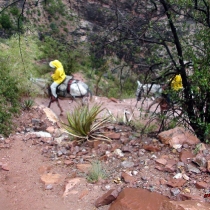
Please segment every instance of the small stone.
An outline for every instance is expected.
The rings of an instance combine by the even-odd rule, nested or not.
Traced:
[[[73,161],[69,160],[65,160],[64,163],[65,165],[70,166],[68,165],[73,165],[75,163]]]
[[[183,178],[188,181],[190,179],[186,174],[182,174]]]
[[[121,176],[125,182],[126,183],[134,183],[136,180],[134,177],[125,172],[122,172]]]
[[[57,153],[57,156],[60,157],[64,154],[59,150]]]
[[[172,187],[171,192],[173,196],[177,196],[180,192],[179,188],[173,188]]]
[[[124,157],[124,156],[123,152],[119,149],[115,149],[114,151],[114,155],[115,154],[120,157]]]
[[[178,173],[172,178],[177,179],[178,179],[182,178],[182,173]]]
[[[2,164],[1,166],[4,171],[9,171],[10,169],[8,165],[9,164]]]
[[[130,168],[134,166],[134,162],[127,161],[123,161],[121,164],[122,167],[125,168]]]
[[[45,190],[52,190],[53,189],[53,185],[52,184],[48,184],[46,185],[45,186]]]
[[[133,175],[137,175],[138,173],[138,171],[133,171],[132,173]]]
[[[162,159],[156,159],[155,162],[161,164],[162,165],[166,165],[167,161],[168,160]]]
[[[177,187],[182,187],[186,182],[186,180],[185,180],[181,178],[182,179],[170,179],[166,184],[170,187],[176,188]]]
[[[207,163],[207,171],[210,172],[210,160],[208,160]]]
[[[210,186],[206,183],[202,181],[198,182],[196,182],[195,186],[197,187],[195,188],[201,189],[205,189],[209,187]]]
[[[185,188],[183,191],[187,193],[190,193],[191,192],[189,188]]]
[[[149,145],[145,145],[143,148],[148,151],[153,152],[157,152],[161,150],[160,148],[151,144]]]
[[[198,174],[202,172],[197,168],[192,165],[193,164],[188,164],[187,167],[188,171],[191,172]]]

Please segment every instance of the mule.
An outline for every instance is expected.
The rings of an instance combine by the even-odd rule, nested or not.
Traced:
[[[50,85],[47,85],[48,81],[43,79],[34,79],[36,78],[30,79],[34,82],[39,86],[44,89],[48,88],[47,89],[47,90],[48,91],[44,90],[50,98],[50,101],[48,106],[50,109],[51,104],[54,102],[56,102],[60,110],[60,114],[62,117],[63,113],[63,110],[60,104],[59,99],[63,100],[65,99],[69,99],[72,101],[76,100],[77,98],[82,100],[82,105],[84,105],[88,103],[88,102],[92,100],[92,93],[87,84],[79,80],[74,79],[72,76],[69,76],[67,75],[64,81],[57,87],[56,92],[58,97],[55,101],[51,100],[53,99],[50,87]]]
[[[169,105],[165,97],[162,96],[163,90],[162,86],[158,84],[143,84],[139,81],[137,81],[138,86],[137,87],[136,94],[137,102],[141,100],[142,96],[145,97],[149,97],[147,96],[154,98],[153,102],[151,103],[147,109],[147,111],[148,113],[150,109],[154,104],[158,103],[158,105],[160,105],[161,114],[162,113],[169,109]]]

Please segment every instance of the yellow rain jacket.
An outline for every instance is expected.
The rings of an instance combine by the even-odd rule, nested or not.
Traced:
[[[54,82],[58,83],[56,84],[61,84],[64,80],[66,77],[66,73],[65,75],[64,69],[60,61],[56,60],[55,60],[50,63],[56,68],[54,74],[51,75],[52,78]]]
[[[179,74],[180,75],[176,75],[172,81],[171,84],[171,88],[176,91],[177,91],[183,88],[181,75]]]

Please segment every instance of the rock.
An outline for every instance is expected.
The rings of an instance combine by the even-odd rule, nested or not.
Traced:
[[[177,196],[180,192],[179,188],[173,188],[171,189],[171,193],[173,196]]]
[[[186,182],[187,181],[181,178],[182,179],[175,179],[173,178],[169,180],[166,184],[170,187],[176,188],[177,187],[182,187]]]
[[[50,166],[48,166],[44,165],[38,168],[38,169],[40,176],[42,174],[49,173],[52,167]]]
[[[114,155],[115,154],[119,157],[124,157],[124,156],[123,152],[119,149],[115,149],[114,151]]]
[[[53,189],[53,185],[52,184],[48,184],[46,185],[45,186],[45,190],[52,190]]]
[[[194,145],[200,143],[200,140],[198,138],[188,131],[181,127],[176,127],[176,128],[168,130],[169,131],[164,131],[159,134],[158,133],[158,137],[162,143],[167,144],[169,144],[172,148],[173,146],[174,145],[179,144],[183,145],[184,144]]]
[[[70,166],[68,165],[73,165],[75,163],[73,161],[69,160],[65,160],[64,163],[65,165]]]
[[[200,154],[196,155],[196,156],[193,160],[193,162],[197,164],[199,167],[203,167],[206,168],[207,166],[207,162],[205,158],[202,154]]]
[[[1,165],[2,170],[7,171],[11,170],[10,169],[9,165],[6,163]]]
[[[51,138],[52,137],[50,133],[41,131],[37,131],[39,132],[30,132],[29,135],[32,134],[30,135],[34,135],[40,138],[40,137],[45,138]]]
[[[47,174],[43,174],[41,177],[41,180],[45,185],[50,184],[57,184],[61,182],[63,178],[60,174],[56,174],[48,173]]]
[[[80,183],[83,179],[81,178],[75,178],[68,180],[67,185],[66,183],[64,194],[63,192],[63,197],[66,197],[75,186]]]
[[[130,168],[134,166],[134,162],[127,161],[123,161],[121,164],[122,167],[125,168]]]
[[[192,165],[193,164],[188,164],[187,167],[188,172],[192,172],[198,174],[202,172],[197,168]]]
[[[207,163],[207,171],[210,172],[210,160],[208,160]]]
[[[76,166],[78,170],[82,171],[80,172],[88,173],[91,167],[91,164],[77,164]]]
[[[47,127],[46,131],[50,133],[51,134],[53,134],[55,130],[56,129],[52,126],[48,127]]]
[[[144,149],[151,152],[157,152],[161,150],[158,146],[155,146],[151,144],[149,145],[144,145],[143,149]]]
[[[202,197],[189,194],[185,194],[181,193],[179,195],[180,200],[184,201],[187,200],[192,200],[203,201],[204,199]]]
[[[192,201],[186,200],[188,201],[165,201],[163,202],[161,207],[157,210],[202,210],[200,209],[205,210],[210,210],[210,204],[208,203],[204,203],[196,201]]]
[[[59,119],[55,113],[49,108],[42,105],[41,104],[40,109],[42,109],[44,111],[48,119],[49,120],[54,123],[58,122],[59,120]]]
[[[183,178],[188,181],[190,179],[186,174],[182,174]]]
[[[182,173],[178,173],[172,178],[177,179],[179,179],[183,177]]]
[[[115,201],[119,193],[118,190],[112,189],[110,190],[106,193],[97,199],[95,203],[96,208],[106,205],[108,205],[114,201],[114,199]]]
[[[169,172],[175,172],[176,170],[176,162],[174,161],[167,161],[169,162],[165,165],[164,170],[164,171]]]
[[[180,161],[184,162],[182,163],[186,163],[189,161],[187,160],[192,160],[195,156],[195,154],[194,156],[191,150],[182,150],[180,153],[179,157]]]
[[[161,159],[157,159],[154,161],[162,165],[166,165],[167,161],[168,160],[163,159],[159,158]]]
[[[125,172],[122,172],[121,176],[123,180],[127,183],[134,183],[136,180],[136,178],[132,176]]]
[[[118,100],[112,97],[110,98],[109,99],[113,102],[118,103]]]
[[[121,133],[109,132],[110,133],[105,133],[104,135],[111,139],[115,140],[119,140],[121,136]]]
[[[164,201],[168,200],[168,198],[162,195],[155,192],[151,192],[147,190],[143,189],[129,188],[125,188],[119,195],[116,200],[112,203],[109,209],[110,210],[147,210],[145,209],[152,210],[158,210],[162,203]]]
[[[210,187],[210,184],[209,186],[206,182],[200,181],[201,182],[196,182],[196,185],[195,183],[196,188],[201,189],[205,189],[209,187]]]

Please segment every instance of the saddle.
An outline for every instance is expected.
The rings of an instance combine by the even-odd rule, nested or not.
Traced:
[[[57,93],[59,96],[66,97],[79,97],[83,96],[87,93],[88,87],[86,84],[81,81],[77,80],[74,79],[73,76],[69,76],[67,75],[65,79],[57,88]]]

